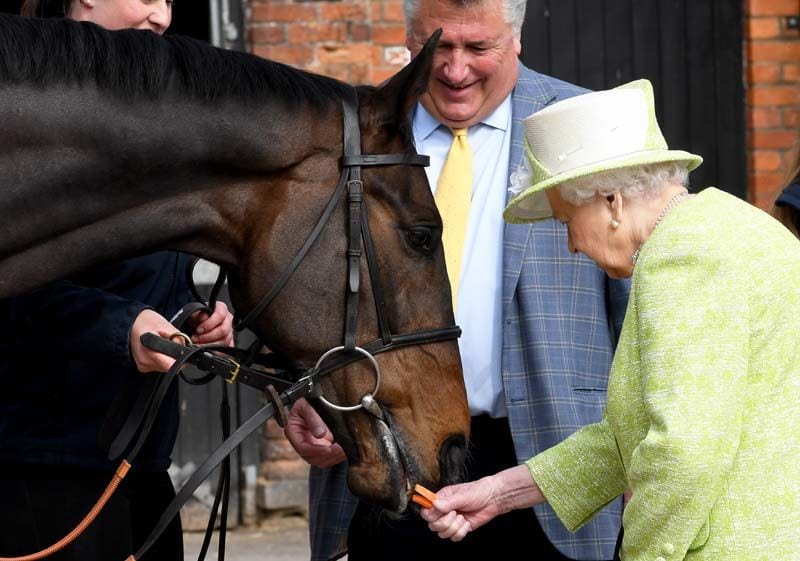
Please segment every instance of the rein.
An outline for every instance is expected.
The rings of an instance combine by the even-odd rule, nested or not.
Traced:
[[[343,100],[343,145],[342,170],[336,187],[316,224],[300,249],[272,286],[253,309],[234,327],[237,331],[250,326],[276,298],[320,235],[346,191],[348,212],[347,284],[344,340],[342,346],[336,346],[323,353],[312,368],[298,368],[289,358],[273,352],[260,353],[264,344],[259,338],[248,350],[231,347],[182,345],[150,333],[142,334],[141,341],[145,346],[176,359],[175,364],[159,381],[111,445],[110,457],[120,457],[136,436],[136,441],[95,506],[79,525],[59,542],[40,552],[20,557],[0,557],[0,561],[33,561],[44,558],[64,548],[77,538],[96,517],[134,463],[135,458],[147,439],[167,390],[184,364],[193,364],[208,374],[193,380],[180,373],[191,384],[205,384],[217,376],[229,383],[238,382],[265,392],[267,403],[223,442],[196,470],[176,495],[142,546],[124,561],[137,561],[148,551],[200,485],[244,439],[273,417],[283,427],[287,417],[286,409],[302,397],[315,397],[328,407],[345,412],[363,409],[382,420],[383,414],[375,398],[380,386],[380,370],[374,355],[404,347],[457,339],[462,331],[455,325],[435,329],[396,334],[391,333],[383,289],[380,282],[361,176],[361,167],[396,165],[429,166],[429,156],[414,154],[362,154],[357,95],[354,89]],[[375,388],[354,405],[336,405],[323,397],[319,383],[322,377],[365,358],[371,362],[376,376]],[[362,242],[366,258],[378,323],[379,338],[360,346],[356,346]],[[215,501],[211,517],[216,517],[219,501]],[[213,531],[213,518],[209,522],[209,531]],[[215,286],[221,285],[222,273]],[[220,561],[225,552],[221,546]]]

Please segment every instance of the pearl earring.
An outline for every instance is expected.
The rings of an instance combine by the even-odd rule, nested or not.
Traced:
[[[621,223],[617,220],[613,218],[611,218],[610,224],[612,228],[613,229],[618,229]]]

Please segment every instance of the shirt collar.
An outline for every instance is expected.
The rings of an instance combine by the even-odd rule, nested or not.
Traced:
[[[413,119],[413,128],[417,131],[418,137],[424,140],[428,138],[438,127],[442,126],[422,105],[421,103],[417,103]],[[482,124],[504,131],[507,129],[510,123],[511,105],[511,94],[509,94],[497,109],[481,121]]]

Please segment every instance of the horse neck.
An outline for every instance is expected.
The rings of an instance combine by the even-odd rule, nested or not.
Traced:
[[[8,124],[0,130],[0,186],[7,194],[0,203],[0,211],[20,218],[0,236],[0,258],[34,247],[25,259],[56,260],[69,254],[71,262],[53,266],[60,276],[114,257],[127,256],[165,247],[190,251],[224,264],[234,264],[248,236],[243,227],[253,222],[247,215],[263,207],[271,187],[280,185],[285,171],[336,147],[335,134],[321,133],[319,123],[305,125],[309,118],[267,105],[260,107],[231,100],[212,105],[171,95],[157,100],[122,101],[87,85],[39,89],[22,85],[4,89],[0,94],[0,121]],[[114,232],[114,239],[102,242],[103,252],[78,258],[70,235],[81,230],[80,246]],[[39,282],[55,273],[47,273]]]

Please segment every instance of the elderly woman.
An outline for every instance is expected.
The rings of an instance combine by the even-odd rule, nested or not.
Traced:
[[[800,506],[800,366],[796,349],[800,323],[800,243],[771,216],[713,187],[691,195],[685,188],[688,172],[702,161],[690,153],[668,150],[656,121],[651,84],[638,81],[613,90],[592,93],[560,102],[528,118],[525,123],[530,173],[504,213],[509,222],[533,221],[552,216],[567,226],[570,252],[584,252],[612,276],[633,278],[625,323],[612,367],[605,418],[574,433],[569,439],[518,466],[474,482],[440,489],[433,508],[420,511],[430,527],[442,537],[457,540],[499,514],[548,501],[567,528],[575,530],[626,489],[633,491],[624,513],[623,561],[797,559]]]

